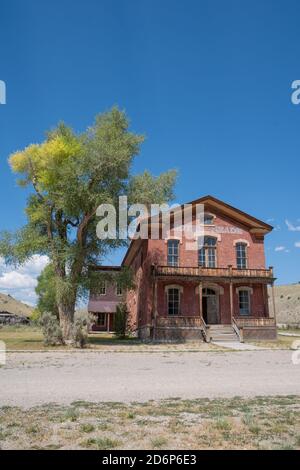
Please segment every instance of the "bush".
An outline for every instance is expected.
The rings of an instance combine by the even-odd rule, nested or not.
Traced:
[[[75,347],[82,348],[84,348],[88,342],[88,334],[91,322],[91,319],[88,313],[88,312],[77,311],[76,313],[75,311],[74,323],[72,329],[72,334]]]
[[[115,335],[119,338],[125,338],[127,330],[127,323],[128,313],[126,304],[121,304],[117,306],[115,317]]]
[[[44,344],[52,346],[59,345],[63,344],[63,337],[61,328],[57,319],[54,315],[49,312],[45,312],[41,317],[40,322],[44,338]]]

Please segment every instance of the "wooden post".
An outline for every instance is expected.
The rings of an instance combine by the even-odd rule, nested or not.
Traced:
[[[155,280],[154,291],[154,316],[155,320],[158,314],[157,309],[157,280]]]
[[[275,321],[276,324],[276,313],[275,298],[274,283],[273,281],[272,283],[272,287],[271,285],[272,293],[272,299],[273,309],[273,313]]]
[[[155,278],[154,289],[154,314],[153,331],[153,341],[155,341],[156,337],[156,319],[158,314],[157,309],[157,281]]]
[[[269,311],[268,298],[268,294],[267,285],[265,284],[262,285],[263,291],[264,309],[264,313],[265,317],[269,317]]]
[[[228,265],[229,274],[230,278],[230,309],[231,323],[234,315],[233,295],[233,290],[232,273],[232,265]]]
[[[230,281],[230,308],[231,322],[232,320],[234,315],[233,302],[233,284],[231,279]]]
[[[200,318],[203,318],[202,303],[202,293],[203,295],[202,288],[202,281],[200,281],[198,289],[199,289],[199,310]]]
[[[107,315],[107,331],[109,334],[110,330],[110,314],[109,313],[105,314]]]

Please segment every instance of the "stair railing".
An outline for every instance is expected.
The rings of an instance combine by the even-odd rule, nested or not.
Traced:
[[[240,342],[243,342],[243,329],[239,327],[234,317],[232,317],[232,327],[237,335],[239,339]]]

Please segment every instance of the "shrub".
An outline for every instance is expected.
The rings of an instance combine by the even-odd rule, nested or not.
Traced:
[[[63,344],[63,337],[61,328],[57,319],[54,315],[46,311],[41,317],[40,322],[44,338],[44,344],[52,346],[59,345]]]
[[[117,306],[115,317],[115,335],[119,338],[125,338],[127,330],[127,323],[128,313],[126,303],[125,305],[124,303]]]
[[[74,323],[72,329],[72,334],[75,347],[82,348],[84,348],[88,342],[88,334],[91,322],[92,321],[90,316],[88,312],[76,311],[75,314]]]

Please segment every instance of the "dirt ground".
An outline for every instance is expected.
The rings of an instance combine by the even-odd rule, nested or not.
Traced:
[[[34,407],[25,411],[16,407],[0,407],[0,449],[89,449],[93,450],[124,449],[274,449],[284,450],[300,448],[300,398],[295,396],[284,397],[259,397],[248,399],[239,398],[217,399],[200,399],[190,400],[172,399],[139,403],[117,403],[113,402],[97,403],[78,401],[67,406],[61,405],[47,405]]]
[[[258,351],[222,352],[206,352],[116,353],[87,351],[69,352],[45,352],[7,353],[7,365],[0,367],[0,406],[18,406],[26,408],[49,403],[67,405],[77,400],[96,402],[127,402],[167,399],[177,397],[185,399],[231,397],[245,397],[285,395],[300,395],[300,365],[294,365],[292,361],[292,351],[272,350],[257,350]]]

